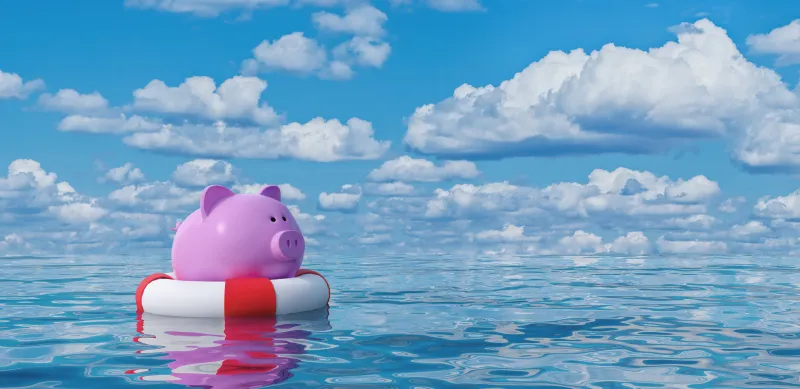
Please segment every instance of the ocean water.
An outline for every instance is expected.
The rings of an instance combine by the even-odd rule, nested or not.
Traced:
[[[271,320],[228,321],[141,316],[135,314],[134,293],[139,280],[150,273],[170,270],[167,258],[109,257],[3,258],[0,282],[0,388],[258,388],[265,387],[298,388],[772,388],[800,387],[800,276],[795,258],[733,257],[697,258],[490,257],[476,258],[435,256],[431,257],[344,257],[307,259],[304,266],[324,273],[333,287],[330,309]]]

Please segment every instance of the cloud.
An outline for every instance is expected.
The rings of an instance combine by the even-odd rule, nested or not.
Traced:
[[[97,91],[87,94],[82,94],[73,89],[61,89],[54,95],[47,93],[40,95],[37,103],[44,108],[50,110],[65,112],[69,113],[78,112],[92,112],[103,111],[108,108],[108,101]]]
[[[325,47],[319,44],[316,40],[307,37],[301,32],[293,32],[277,39],[273,42],[265,40],[253,49],[254,58],[244,61],[242,65],[242,73],[247,74],[255,74],[261,72],[278,71],[286,71],[305,75],[323,71],[328,61],[328,57]]]
[[[705,18],[692,24],[685,23],[671,29],[679,40],[645,51],[609,45],[587,54],[581,48],[569,52],[553,51],[498,86],[475,87],[465,83],[454,90],[453,96],[439,102],[418,107],[410,118],[404,141],[410,148],[419,152],[449,158],[504,158],[523,155],[545,156],[618,152],[625,153],[655,153],[697,139],[734,139],[733,158],[750,170],[781,169],[800,165],[800,159],[792,151],[800,141],[797,129],[800,124],[800,104],[797,96],[789,90],[774,71],[756,66],[745,59],[724,31]]]
[[[305,200],[307,196],[299,189],[290,184],[286,183],[277,185],[281,191],[281,202],[292,201],[298,201]],[[260,193],[260,191],[269,184],[235,184],[232,189],[236,192],[241,193],[255,194]]]
[[[328,12],[317,12],[312,15],[312,20],[316,28],[324,31],[361,36],[380,37],[385,35],[384,24],[388,19],[387,15],[373,6],[368,4],[361,4],[356,6],[349,8],[343,16]]]
[[[354,64],[369,67],[380,68],[388,58],[391,52],[390,45],[375,38],[357,36],[341,44],[334,48],[333,54],[336,59],[336,63],[349,67]]]
[[[401,157],[385,162],[378,168],[371,171],[368,175],[369,180],[378,182],[395,181],[422,182],[435,182],[459,178],[462,179],[469,179],[477,177],[480,173],[474,163],[467,161],[447,161],[438,166],[432,162],[425,159],[417,159],[407,156],[401,156]]]
[[[70,132],[103,133],[120,134],[124,133],[154,131],[162,128],[163,124],[154,120],[135,115],[129,117],[121,113],[118,117],[100,117],[94,116],[72,115],[68,116],[61,120],[57,128],[59,131]]]
[[[787,25],[773,29],[767,34],[755,34],[747,37],[746,43],[752,52],[756,54],[763,54],[778,55],[776,66],[785,66],[800,63],[800,19],[796,19]]]
[[[236,178],[236,171],[231,163],[225,161],[209,159],[195,159],[182,164],[177,167],[172,176],[174,181],[181,185],[191,187],[205,187],[211,185],[223,185],[233,182]]]
[[[757,235],[761,235],[769,232],[771,230],[760,221],[750,221],[745,224],[741,225],[734,225],[731,229],[731,234],[739,237]]]
[[[469,239],[471,240],[483,242],[515,242],[535,240],[533,237],[525,236],[524,233],[524,227],[518,226],[511,224],[507,224],[500,230],[486,230],[473,234],[468,234]]]
[[[360,187],[348,184],[342,186],[340,192],[336,193],[321,192],[318,198],[318,208],[322,210],[346,213],[352,213],[356,211],[362,195]]]
[[[144,181],[145,177],[142,171],[138,168],[134,167],[132,163],[126,163],[121,166],[108,170],[101,181],[109,181],[117,183],[126,184],[134,183]]]
[[[107,211],[97,204],[97,200],[80,194],[68,182],[58,181],[55,173],[45,171],[39,162],[29,159],[16,159],[9,164],[7,177],[0,179],[0,207],[3,220],[14,224],[17,229],[22,230],[29,224],[44,221],[51,217],[60,222],[75,224],[91,222],[103,216]]]
[[[355,75],[354,66],[381,68],[391,52],[391,46],[377,38],[369,36],[356,36],[336,46],[329,55],[326,48],[314,39],[307,37],[301,32],[295,32],[283,36],[272,42],[264,40],[253,50],[253,58],[247,59],[242,62],[241,69],[242,74],[252,75],[264,72],[284,71],[303,76],[313,75],[323,79],[345,80],[351,78]]]
[[[163,181],[141,182],[114,189],[103,198],[95,198],[79,193],[67,182],[59,181],[56,173],[45,171],[37,160],[19,159],[9,164],[7,177],[0,178],[0,248],[0,254],[11,254],[78,253],[85,254],[93,252],[141,254],[150,249],[162,255],[170,246],[173,234],[170,230],[178,219],[184,218],[199,207],[201,190],[183,187],[173,182]],[[295,205],[288,205],[312,245],[320,243],[313,236],[326,237],[325,216],[304,213]],[[141,181],[145,175],[129,163],[109,171],[106,179],[121,182],[132,181],[133,171],[140,172],[135,181]],[[281,184],[285,199],[304,199],[305,195],[292,185]]]
[[[390,182],[378,184],[371,183],[367,183],[364,188],[366,194],[381,196],[411,196],[417,193],[413,185],[397,181],[399,182]]]
[[[358,118],[351,118],[344,123],[336,119],[314,118],[305,123],[293,122],[281,125],[280,119],[266,103],[260,103],[260,94],[266,87],[266,82],[257,78],[237,76],[224,81],[217,89],[213,80],[207,77],[191,77],[177,87],[170,87],[158,80],[153,80],[145,87],[134,91],[134,104],[112,109],[100,115],[89,116],[78,114],[67,116],[58,125],[59,131],[72,132],[107,133],[126,135],[122,141],[131,147],[156,152],[219,159],[228,158],[273,159],[291,158],[321,162],[349,160],[372,160],[381,158],[391,145],[388,141],[376,141],[371,123]],[[165,115],[162,119],[119,113],[126,110],[136,110]]]
[[[727,199],[719,205],[718,210],[725,213],[733,213],[737,211],[738,207],[742,205],[746,202],[745,198],[741,196],[731,198]]]
[[[675,241],[667,240],[662,237],[656,242],[659,252],[667,254],[720,254],[728,252],[728,246],[725,242],[693,240],[689,241]]]
[[[145,87],[134,91],[133,109],[150,112],[184,115],[193,115],[212,120],[235,119],[246,119],[258,124],[270,124],[278,121],[278,116],[273,109],[265,103],[260,104],[260,96],[267,87],[267,82],[255,77],[235,76],[222,82],[218,88],[213,78],[202,76],[197,76],[188,78],[177,87],[170,87],[160,80],[152,80]]]
[[[557,183],[542,189],[512,185],[507,182],[496,182],[478,186],[470,184],[457,184],[449,190],[437,189],[433,198],[426,204],[424,216],[430,218],[467,217],[486,217],[493,213],[512,213],[537,215],[542,212],[553,211],[579,218],[604,215],[639,217],[692,214],[706,212],[707,206],[703,203],[719,195],[720,188],[717,184],[703,176],[696,176],[688,180],[679,179],[674,181],[665,176],[659,177],[651,173],[619,168],[613,171],[596,169],[591,173],[587,184],[571,183]]]
[[[380,158],[388,149],[391,144],[387,141],[377,141],[372,137],[374,132],[371,123],[355,118],[343,123],[335,119],[327,120],[316,118],[304,124],[292,123],[264,131],[254,127],[232,127],[220,122],[212,126],[197,125],[167,126],[156,132],[142,132],[131,134],[123,139],[124,143],[135,148],[162,152],[218,158],[229,157],[255,159],[269,159],[290,158],[321,162],[329,162],[345,160],[370,160]]]
[[[800,219],[800,188],[794,192],[786,196],[765,197],[758,200],[754,207],[754,213],[759,216],[772,219],[792,219],[790,220]]]
[[[645,236],[643,232],[640,231],[628,232],[625,236],[621,236],[617,238],[610,244],[609,251],[611,252],[632,255],[643,255],[651,253],[653,249],[652,245],[647,236]]]
[[[44,81],[40,79],[35,79],[30,81],[24,82],[21,76],[15,73],[8,73],[0,70],[0,99],[7,99],[11,98],[18,99],[25,99],[32,93],[44,89],[45,85]]]

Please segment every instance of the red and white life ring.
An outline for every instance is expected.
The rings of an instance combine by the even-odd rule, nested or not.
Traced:
[[[142,281],[137,289],[136,296],[137,311],[168,316],[213,318],[217,317],[272,316],[304,312],[322,308],[329,304],[330,296],[330,288],[326,279],[316,271],[301,269],[294,278],[271,280],[264,278],[253,278],[233,279],[222,282],[192,281],[174,280],[174,273],[159,273],[150,275]]]

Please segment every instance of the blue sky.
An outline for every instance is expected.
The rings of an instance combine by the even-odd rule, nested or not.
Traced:
[[[310,253],[331,250],[434,251],[451,247],[469,251],[549,254],[795,251],[800,207],[795,172],[800,162],[794,151],[800,144],[800,99],[797,88],[800,65],[800,14],[787,3],[713,2],[564,1],[560,2],[449,0],[378,1],[342,0],[130,0],[82,2],[18,2],[0,14],[0,72],[0,162],[13,167],[0,186],[4,208],[0,247],[5,253],[167,250],[171,237],[168,227],[194,209],[202,186],[218,182],[242,190],[249,184],[288,184],[301,191],[289,201],[313,243]]]

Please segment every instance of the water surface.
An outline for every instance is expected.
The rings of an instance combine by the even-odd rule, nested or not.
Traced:
[[[723,257],[711,258],[434,257],[364,257],[308,258],[305,266],[326,274],[333,291],[330,309],[271,320],[230,321],[136,316],[133,294],[139,281],[149,273],[170,270],[166,258],[98,257],[3,258],[0,284],[0,388],[175,388],[204,386],[210,388],[509,388],[800,388],[800,322],[798,261],[790,258]]]

